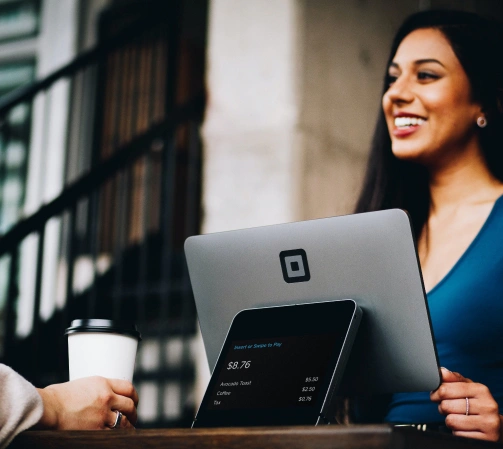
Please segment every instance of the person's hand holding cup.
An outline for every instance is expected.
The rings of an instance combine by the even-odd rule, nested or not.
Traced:
[[[61,429],[73,429],[124,428],[133,427],[137,420],[136,410],[138,395],[132,384],[137,349],[141,336],[135,325],[102,319],[91,319],[87,320],[74,320],[65,333],[68,337],[69,372],[70,382],[51,386],[39,391],[43,398],[46,406],[44,411],[45,427]]]

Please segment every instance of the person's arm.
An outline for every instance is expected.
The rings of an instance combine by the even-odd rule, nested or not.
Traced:
[[[454,435],[487,440],[503,442],[503,416],[500,415],[498,406],[487,386],[472,381],[442,367],[442,385],[430,395],[431,400],[438,403],[440,413],[446,416],[445,423],[452,431]]]
[[[39,429],[75,430],[108,429],[115,423],[118,410],[124,415],[120,424],[120,428],[132,428],[137,420],[136,407],[138,403],[138,395],[132,384],[128,381],[115,379],[108,379],[101,377],[90,377],[60,384],[51,385],[43,389],[37,389],[20,375],[5,365],[0,364],[0,449],[4,449],[18,433],[32,427]]]
[[[27,381],[8,366],[0,364],[0,449],[5,448],[18,433],[31,427],[37,423],[41,418],[43,414],[43,402],[34,386]]]
[[[108,379],[101,377],[88,377],[60,384],[51,385],[43,389],[37,389],[44,403],[44,412],[36,427],[42,429],[74,430],[79,429],[109,429],[114,423],[117,415],[115,411],[120,411],[124,416],[121,421],[120,428],[132,428],[137,420],[136,408],[138,401],[138,394],[130,382],[116,379]]]

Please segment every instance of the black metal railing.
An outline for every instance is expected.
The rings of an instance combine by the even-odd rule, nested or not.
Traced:
[[[184,426],[190,423],[194,410],[192,387],[195,376],[192,349],[196,326],[192,294],[183,255],[183,240],[199,231],[200,211],[201,145],[199,134],[205,104],[204,93],[192,94],[190,100],[177,105],[178,27],[176,9],[169,14],[150,14],[44,79],[0,99],[0,122],[8,135],[8,115],[20,104],[32,104],[32,122],[44,122],[39,139],[44,157],[51,159],[50,135],[59,129],[48,120],[56,102],[69,105],[67,125],[62,131],[66,142],[62,151],[67,161],[65,186],[48,200],[42,201],[36,211],[20,220],[0,238],[0,259],[8,282],[2,285],[5,301],[2,311],[2,362],[10,365],[38,386],[68,380],[67,344],[63,334],[72,319],[96,317],[136,321],[143,335],[137,360],[135,383],[145,405],[139,411],[140,427]]]

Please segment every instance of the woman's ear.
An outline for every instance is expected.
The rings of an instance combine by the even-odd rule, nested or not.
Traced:
[[[486,108],[482,107],[483,106],[479,104],[475,109],[475,114],[474,121],[479,125],[477,126],[481,127],[480,122],[480,120],[487,120],[488,114],[488,112]]]

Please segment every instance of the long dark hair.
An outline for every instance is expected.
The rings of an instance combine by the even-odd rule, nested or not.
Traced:
[[[450,43],[470,82],[473,100],[480,103],[488,121],[487,127],[480,130],[480,143],[488,168],[495,177],[503,182],[503,80],[502,33],[500,25],[472,13],[448,10],[450,11],[424,11],[414,14],[405,20],[394,38],[386,71],[402,40],[415,29],[432,28],[440,30]],[[356,206],[356,212],[363,212],[393,208],[401,208],[407,210],[411,218],[414,231],[418,237],[427,220],[430,206],[429,181],[428,172],[424,166],[397,159],[392,153],[391,142],[384,115],[381,109],[378,119],[373,139],[363,188]],[[387,71],[384,81],[383,95],[388,88]]]

